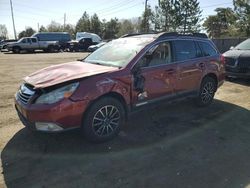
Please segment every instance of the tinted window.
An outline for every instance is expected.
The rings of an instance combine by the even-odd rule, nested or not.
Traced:
[[[240,50],[250,50],[250,40],[248,39],[244,41],[236,46],[235,49]]]
[[[191,40],[178,40],[174,41],[175,50],[176,54],[176,61],[182,61],[195,58],[197,57],[196,54],[196,50],[195,43]]]
[[[40,41],[70,41],[70,35],[67,33],[40,33],[38,34],[32,36],[34,36],[38,38],[39,38]]]
[[[217,55],[217,51],[208,43],[206,42],[198,42],[200,47],[202,48],[203,54],[205,56],[212,56]]]
[[[31,38],[31,40],[34,44],[35,43],[38,41],[34,38]]]
[[[26,39],[22,39],[21,43],[22,41],[22,43],[26,43]]]

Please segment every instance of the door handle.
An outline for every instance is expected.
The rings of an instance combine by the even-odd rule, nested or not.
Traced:
[[[169,69],[164,71],[169,74],[174,74],[176,71],[173,69]]]

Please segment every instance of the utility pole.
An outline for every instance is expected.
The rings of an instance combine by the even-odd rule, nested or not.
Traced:
[[[144,19],[145,22],[145,26],[144,24],[145,29],[144,27],[146,33],[147,32],[149,31],[148,24],[148,15],[147,4],[148,0],[145,0],[145,10],[144,15],[145,13],[145,19],[144,17],[145,21]]]
[[[13,9],[12,0],[10,0],[11,11],[12,17],[13,26],[14,34],[15,39],[17,39],[15,25],[14,18]]]
[[[40,29],[39,24],[40,23],[37,23],[38,29],[37,33],[38,32],[39,32]]]
[[[147,10],[147,1],[149,0],[145,0],[145,13]]]
[[[65,32],[66,20],[66,13],[64,13],[64,25],[63,29]]]

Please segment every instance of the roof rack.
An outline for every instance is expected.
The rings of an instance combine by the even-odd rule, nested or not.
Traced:
[[[121,38],[123,38],[133,36],[143,35],[152,34],[158,34],[155,32],[148,32],[146,33],[132,33],[126,34],[120,37]]]
[[[172,37],[184,36],[195,37],[204,38],[208,38],[208,36],[204,33],[190,33],[184,34],[176,32],[160,32],[162,33],[156,32],[149,32],[147,33],[132,33],[126,34],[120,37],[121,38],[129,37],[133,36],[146,35],[152,34],[156,34],[155,38],[159,38]]]
[[[204,33],[193,33],[183,34],[175,32],[164,32],[166,33],[162,33],[158,34],[157,38],[173,37],[184,36],[196,37],[203,38],[208,38],[208,36]]]

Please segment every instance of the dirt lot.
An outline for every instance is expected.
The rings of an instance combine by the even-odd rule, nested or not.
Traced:
[[[117,138],[104,144],[91,144],[86,142],[77,131],[60,134],[49,134],[33,133],[25,129],[18,119],[13,106],[13,97],[24,76],[36,70],[51,65],[71,61],[84,56],[84,53],[66,53],[48,54],[44,53],[15,55],[0,53],[0,150],[1,154],[0,179],[0,187],[87,187],[152,187],[189,188],[250,188],[250,82],[239,80],[232,82],[226,82],[217,92],[216,99],[212,105],[206,108],[197,108],[189,101],[168,105],[161,106],[135,114]]]

